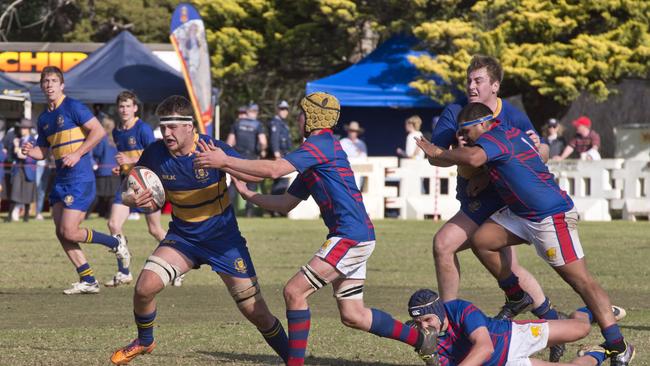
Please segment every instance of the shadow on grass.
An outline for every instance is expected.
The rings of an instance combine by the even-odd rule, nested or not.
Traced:
[[[650,326],[646,326],[628,325],[620,325],[619,324],[620,328],[627,329],[643,331],[650,331]]]
[[[267,365],[281,365],[282,363],[280,358],[276,356],[249,354],[242,354],[213,351],[198,351],[198,353],[224,360],[237,361],[244,361]],[[339,359],[323,357],[317,357],[307,356],[305,360],[305,365],[326,365],[349,366],[367,366],[371,365],[376,366],[417,365],[415,364],[407,364],[401,363],[397,364],[393,363],[371,362]]]

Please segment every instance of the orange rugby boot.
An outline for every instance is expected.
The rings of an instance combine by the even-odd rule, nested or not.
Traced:
[[[111,362],[115,365],[125,365],[127,364],[136,357],[143,354],[147,354],[151,353],[154,349],[156,345],[155,341],[148,346],[144,346],[139,344],[139,339],[136,339],[126,346],[115,351],[111,357]]]

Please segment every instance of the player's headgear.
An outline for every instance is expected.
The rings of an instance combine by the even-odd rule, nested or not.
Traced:
[[[300,105],[305,115],[305,131],[310,132],[316,129],[331,128],[337,124],[340,113],[340,104],[336,97],[327,93],[321,92],[316,92],[308,95],[301,100]]]
[[[408,307],[409,315],[414,318],[430,314],[436,315],[442,324],[446,316],[446,312],[440,296],[435,292],[429,289],[420,289],[411,296],[408,303]]]
[[[160,125],[179,124],[193,124],[193,118],[190,116],[179,116],[173,115],[171,116],[161,116],[159,117]]]
[[[459,114],[457,120],[458,129],[471,126],[495,119],[493,113],[490,108],[481,103],[475,102],[474,103],[470,103],[463,108]]]

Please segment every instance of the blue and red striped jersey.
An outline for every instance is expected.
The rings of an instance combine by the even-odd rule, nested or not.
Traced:
[[[470,334],[481,327],[486,327],[492,340],[494,351],[490,359],[481,365],[488,366],[504,365],[507,359],[512,330],[511,321],[505,320],[498,320],[487,317],[483,312],[470,302],[460,299],[456,299],[445,303],[444,305],[449,325],[445,332],[438,337],[438,353],[441,366],[452,366],[457,365],[465,359],[471,349],[472,344],[469,338]]]
[[[509,208],[517,215],[532,221],[538,222],[549,216],[570,210],[574,204],[568,194],[559,187],[541,158],[532,141],[525,133],[516,128],[506,127],[497,122],[493,124],[491,130],[481,135],[475,144],[485,151],[488,158],[487,164],[491,181],[495,184],[496,190]]]
[[[299,174],[289,188],[288,193],[305,201],[311,195],[315,200],[319,207],[324,221],[329,230],[328,238],[333,236],[346,238],[361,242],[375,240],[374,227],[366,211],[361,193],[357,186],[346,154],[330,129],[324,129],[313,132],[297,149],[286,155],[284,159],[290,162],[297,170]]]

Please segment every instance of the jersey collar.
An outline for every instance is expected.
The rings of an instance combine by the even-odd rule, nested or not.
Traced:
[[[67,96],[63,95],[56,101],[54,108],[50,110],[48,104],[47,110],[51,112],[57,109],[63,102],[66,97]]]
[[[322,134],[327,133],[333,134],[333,130],[328,128],[323,129],[317,130],[311,133],[310,136],[314,136]]]

